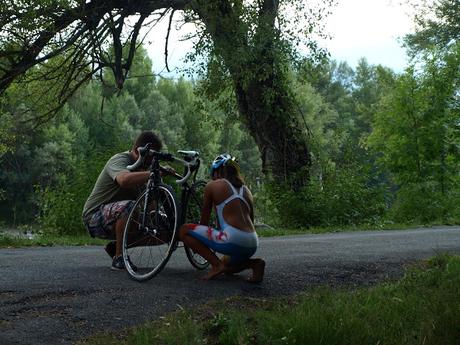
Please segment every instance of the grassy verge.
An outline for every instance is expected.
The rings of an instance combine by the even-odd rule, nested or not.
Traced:
[[[306,234],[313,234],[332,233],[356,231],[364,231],[387,230],[403,230],[421,228],[428,228],[438,226],[448,226],[451,224],[440,224],[436,223],[430,224],[414,224],[392,223],[386,223],[388,224],[374,225],[344,226],[342,227],[337,226],[327,227],[315,227],[307,228],[289,229],[269,228],[265,228],[258,230],[258,235],[261,237],[267,237],[291,235]]]
[[[43,233],[37,235],[32,239],[24,238],[23,236],[11,235],[8,231],[2,232],[0,228],[0,248],[11,247],[43,246],[64,245],[98,245],[105,244],[107,241],[92,238],[85,234],[69,235],[56,235]],[[396,230],[411,229],[423,227],[430,227],[444,224],[426,224],[422,225],[410,224],[403,224],[390,223],[378,226],[374,225],[349,226],[345,227],[319,227],[294,229],[272,228],[263,228],[257,230],[259,236],[264,237],[285,236],[289,235],[310,234],[333,233],[349,231],[361,231],[384,230]]]
[[[0,248],[15,248],[19,247],[40,246],[52,246],[61,245],[65,246],[88,245],[101,245],[107,243],[107,241],[92,238],[85,234],[77,235],[60,235],[40,234],[31,239],[25,238],[21,236],[13,235],[7,234],[9,233],[0,232]]]
[[[438,256],[428,261],[419,267],[408,270],[404,278],[397,282],[383,284],[372,288],[334,291],[326,287],[294,297],[275,300],[266,300],[243,298],[233,298],[200,307],[193,311],[184,310],[136,328],[122,331],[116,334],[101,334],[80,342],[79,345],[144,344],[221,344],[225,345],[238,344],[328,344],[352,345],[384,344],[415,344],[457,345],[460,338],[460,257],[446,256]]]

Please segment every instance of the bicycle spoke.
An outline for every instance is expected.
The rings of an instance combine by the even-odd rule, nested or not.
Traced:
[[[196,181],[188,191],[188,194],[184,212],[185,212],[185,223],[198,223],[200,219],[203,200],[204,189],[206,185],[206,181]],[[192,265],[196,268],[202,270],[208,267],[209,263],[202,257],[186,246],[184,247],[187,257]]]
[[[136,201],[135,205],[128,218],[128,222],[125,228],[123,247],[123,252],[125,263],[128,261],[127,268],[131,277],[137,280],[145,280],[151,278],[161,270],[166,263],[171,254],[177,228],[177,209],[172,192],[167,187],[161,186],[154,193],[148,207],[145,207],[144,194]],[[148,212],[147,217],[142,216],[147,208]],[[136,266],[135,270],[129,268]]]
[[[129,248],[133,248],[139,246],[139,244],[144,243],[142,242],[150,237],[151,236],[145,236],[145,237],[138,240],[134,242],[132,242],[126,247]]]

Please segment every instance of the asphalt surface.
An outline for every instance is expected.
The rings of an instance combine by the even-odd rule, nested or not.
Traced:
[[[261,239],[258,255],[266,260],[266,278],[261,285],[252,285],[244,281],[245,273],[232,277],[224,276],[210,282],[204,282],[199,279],[204,273],[194,269],[188,262],[181,247],[177,250],[164,270],[156,277],[144,284],[131,280],[125,272],[114,272],[109,269],[111,261],[102,248],[97,246],[0,249],[0,345],[27,344],[71,344],[98,331],[117,329],[138,324],[150,319],[154,319],[183,307],[190,307],[214,299],[238,295],[257,297],[269,297],[290,294],[321,285],[336,286],[360,286],[401,277],[405,265],[442,253],[460,254],[460,227],[441,227],[437,228],[396,231],[376,231],[294,236]]]

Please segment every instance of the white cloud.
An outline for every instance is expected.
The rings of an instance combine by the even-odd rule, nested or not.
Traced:
[[[350,65],[354,66],[359,58],[364,57],[372,64],[381,64],[400,71],[406,66],[406,54],[398,41],[405,35],[413,30],[413,25],[409,13],[409,8],[396,1],[388,0],[339,0],[339,3],[327,21],[326,30],[333,36],[332,40],[323,41],[323,45],[329,50],[333,58],[347,61]]]

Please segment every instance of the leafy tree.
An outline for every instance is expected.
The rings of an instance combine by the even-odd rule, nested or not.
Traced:
[[[458,143],[460,137],[458,127],[459,110],[458,101],[460,67],[458,62],[459,50],[459,1],[439,0],[434,2],[423,2],[415,17],[417,28],[415,33],[406,36],[405,43],[409,53],[414,58],[414,63],[403,75],[399,76],[394,90],[390,90],[382,100],[374,124],[374,131],[369,139],[370,146],[380,152],[379,162],[390,171],[393,180],[398,186],[397,197],[390,216],[398,220],[410,220],[427,221],[458,216],[459,212],[456,201],[459,195],[458,174]]]
[[[145,47],[140,43],[133,60],[133,64],[130,70],[125,83],[124,87],[130,94],[134,96],[137,104],[139,104],[148,97],[149,90],[150,90],[154,87],[155,79],[152,73],[152,62],[147,53]]]
[[[335,160],[338,155],[339,148],[342,140],[341,136],[342,134],[337,128],[338,113],[334,110],[326,103],[321,95],[315,91],[309,83],[297,84],[296,90],[302,118],[311,138],[311,149],[313,160],[313,167],[312,171],[315,177],[320,179],[324,178],[324,172],[328,170],[335,165]]]
[[[58,124],[44,129],[43,138],[43,143],[34,149],[33,154],[33,165],[31,169],[36,177],[36,182],[42,186],[47,186],[65,182],[65,176],[72,172],[74,168],[76,159],[72,152],[72,146],[74,145],[75,133],[70,132],[69,127],[63,123]]]
[[[295,85],[296,95],[305,126],[309,132],[312,156],[311,180],[306,188],[301,189],[294,194],[285,186],[264,185],[265,194],[256,194],[259,209],[264,220],[273,224],[296,227],[315,226],[352,225],[363,223],[379,223],[386,209],[384,200],[385,186],[381,183],[373,182],[376,178],[372,158],[373,153],[368,151],[364,141],[371,131],[370,119],[374,116],[376,105],[380,99],[384,84],[379,79],[378,67],[368,65],[366,61],[362,60],[361,70],[354,71],[344,64],[324,60],[318,65],[304,64],[299,70],[298,80]]]
[[[201,97],[194,93],[193,99],[190,103],[186,104],[183,113],[184,128],[183,133],[183,137],[185,144],[188,148],[198,150],[202,158],[203,163],[206,169],[212,161],[216,154],[220,151],[219,144],[219,138],[223,130],[221,122],[222,111],[212,102],[207,99]],[[207,178],[207,170],[205,173]]]
[[[459,75],[459,51],[442,61],[436,56],[427,61],[422,71],[418,73],[411,67],[402,76],[398,77],[395,89],[384,98],[374,123],[374,130],[369,139],[369,143],[373,148],[382,153],[378,161],[390,171],[392,178],[400,187],[395,208],[395,217],[408,220],[420,219],[425,221],[450,216],[456,212],[451,201],[458,197],[458,167],[460,156],[458,144],[460,138],[458,128],[459,109],[456,101]]]
[[[0,47],[1,51],[0,92],[4,92],[10,84],[33,66],[57,59],[63,59],[53,70],[48,70],[40,76],[53,75],[59,95],[58,101],[66,101],[80,85],[106,68],[113,72],[115,84],[121,89],[132,66],[142,26],[149,17],[150,23],[157,23],[165,14],[180,11],[185,22],[194,22],[198,28],[197,51],[208,55],[210,64],[215,62],[220,68],[209,77],[230,79],[242,119],[261,151],[263,171],[271,172],[276,179],[284,179],[304,169],[308,173],[309,142],[303,135],[302,125],[295,114],[297,109],[290,85],[289,71],[291,62],[298,52],[294,47],[299,43],[313,51],[317,50],[317,45],[310,38],[323,17],[327,15],[332,0],[328,0],[321,8],[308,7],[301,1],[277,1],[199,0],[145,1],[131,2],[106,0],[77,2],[68,0],[19,2],[12,0],[6,0],[1,3],[0,20]]]
[[[355,76],[355,71],[345,62],[339,62],[325,58],[318,61],[305,60],[299,69],[299,79],[301,83],[309,83],[323,98],[323,99],[337,110],[339,114],[343,114],[349,117],[351,112],[353,111],[351,93],[353,89],[353,80]]]
[[[39,214],[37,218],[41,226],[41,230],[49,233],[70,235],[85,232],[81,219],[81,211],[86,200],[94,185],[94,183],[107,160],[112,153],[110,152],[101,153],[92,151],[86,154],[85,158],[80,158],[75,162],[72,173],[66,176],[65,181],[61,181],[53,186],[40,186],[36,191],[36,197],[39,208]]]
[[[0,122],[3,126],[0,126],[0,157],[4,155],[6,152],[11,151],[12,147],[12,143],[14,142],[15,136],[13,129],[13,119],[11,115],[7,110],[8,104],[8,100],[5,96],[5,98],[0,98]]]
[[[409,52],[413,55],[435,48],[438,50],[447,50],[458,42],[460,38],[460,6],[458,0],[437,0],[433,1],[424,1],[419,5],[413,4],[417,11],[414,19],[417,26],[415,33],[405,36],[405,45],[409,48]]]
[[[17,135],[13,146],[14,152],[14,156],[10,151],[2,156],[0,163],[1,167],[0,172],[0,184],[3,191],[3,199],[5,200],[0,201],[2,212],[2,217],[11,221],[16,225],[25,221],[31,221],[35,215],[31,210],[33,210],[33,193],[34,177],[29,167],[32,161],[32,153],[26,142],[21,140],[25,139],[23,135]]]

